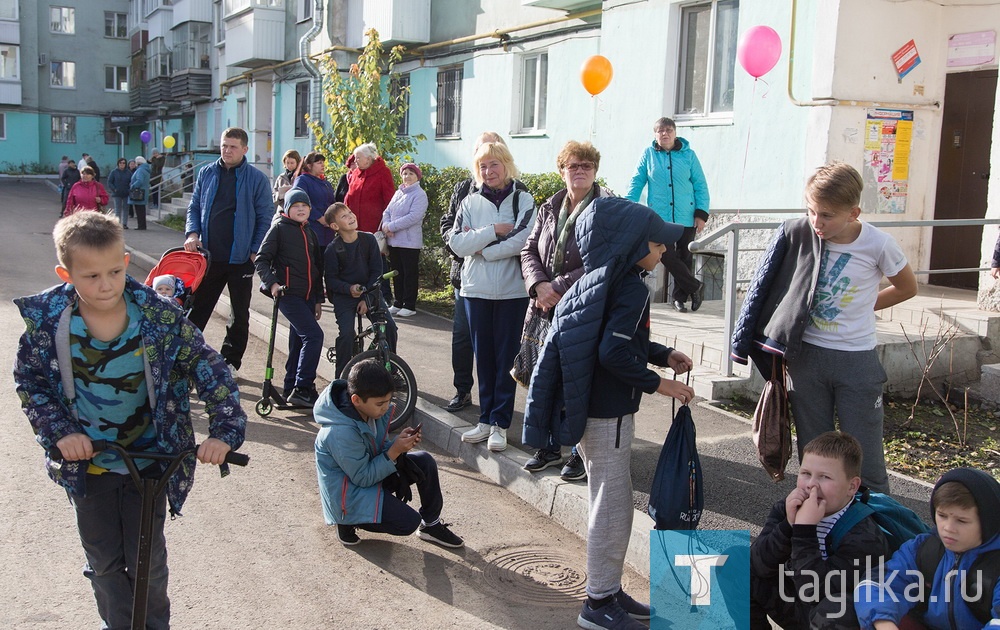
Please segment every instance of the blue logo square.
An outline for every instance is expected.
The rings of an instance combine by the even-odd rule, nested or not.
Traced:
[[[651,603],[654,609],[650,630],[748,630],[750,598],[750,530],[696,530],[690,531],[652,530],[650,537],[650,567]]]

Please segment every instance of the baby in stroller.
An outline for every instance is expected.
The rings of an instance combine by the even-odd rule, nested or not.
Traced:
[[[160,295],[169,298],[176,298],[179,303],[183,305],[186,289],[182,280],[174,275],[166,274],[154,277],[152,288]]]

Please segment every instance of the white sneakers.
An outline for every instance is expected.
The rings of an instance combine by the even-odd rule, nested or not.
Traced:
[[[401,317],[411,317],[417,314],[415,310],[404,308],[400,308],[397,312],[392,314]]]
[[[483,423],[478,423],[476,427],[462,434],[462,441],[468,443],[479,443],[488,440],[487,446],[490,451],[497,452],[505,450],[507,446],[507,440],[506,438],[507,430],[496,426]]]
[[[462,434],[462,442],[473,443],[477,443],[482,442],[490,438],[491,434],[491,425],[483,423],[478,423],[476,427]]]
[[[491,426],[491,431],[488,439],[487,446],[490,451],[496,452],[500,452],[506,449],[507,445],[507,438],[506,440],[507,429],[501,428],[497,426]]]

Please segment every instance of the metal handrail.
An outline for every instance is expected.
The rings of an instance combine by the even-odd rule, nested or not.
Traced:
[[[747,223],[734,221],[711,231],[690,242],[689,249],[693,254],[710,252],[719,253],[718,249],[707,249],[707,245],[729,234],[725,251],[724,279],[724,321],[723,360],[725,376],[734,376],[732,357],[728,350],[735,326],[737,285],[750,281],[738,279],[739,236],[741,231],[754,230],[771,230],[779,228],[783,222],[777,221],[751,222]],[[1000,225],[1000,219],[984,219],[973,219],[901,220],[897,221],[867,221],[869,225],[881,228],[942,226],[947,227]],[[920,276],[940,273],[986,272],[990,268],[948,268],[950,269],[920,270],[913,271]],[[783,209],[775,211],[744,213],[753,216],[798,213],[805,215],[805,209]],[[726,211],[713,210],[717,215]]]
[[[160,176],[160,181],[150,187],[150,197],[156,192],[159,203],[156,210],[157,214],[157,220],[162,219],[163,192],[166,188],[168,194],[179,189],[183,192],[183,181],[184,171],[183,164],[171,168],[170,170],[164,169]],[[196,178],[198,173],[203,166],[213,161],[211,159],[198,162],[193,162],[192,171],[192,177]]]

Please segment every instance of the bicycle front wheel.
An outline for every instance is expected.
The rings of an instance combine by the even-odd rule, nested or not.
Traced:
[[[388,352],[388,367],[394,382],[395,388],[392,398],[392,402],[396,407],[395,412],[391,418],[388,429],[391,432],[398,430],[407,423],[414,412],[417,398],[417,386],[415,377],[410,367],[396,353]],[[342,378],[346,378],[354,364],[367,359],[375,359],[379,362],[383,361],[383,351],[376,349],[372,349],[356,355],[347,364],[342,373]]]

